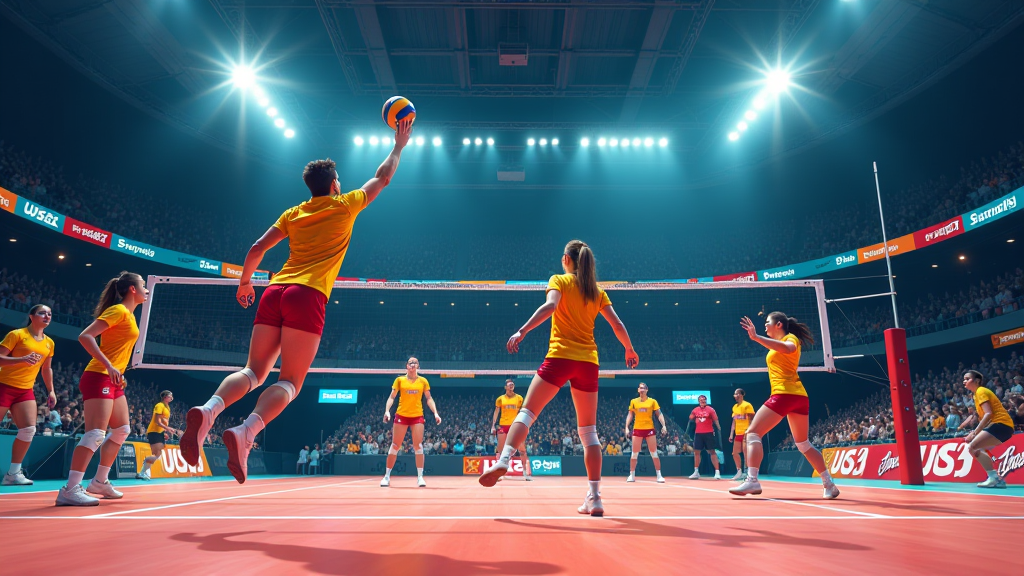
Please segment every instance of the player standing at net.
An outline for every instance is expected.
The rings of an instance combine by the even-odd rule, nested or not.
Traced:
[[[655,399],[648,397],[648,386],[642,382],[638,386],[639,397],[630,401],[625,423],[625,430],[627,435],[631,434],[632,442],[630,464],[630,473],[626,481],[635,483],[635,470],[637,466],[638,459],[645,437],[655,469],[657,482],[664,483],[665,481],[661,473],[661,464],[657,449],[657,441],[653,419],[656,414],[661,426],[662,435],[667,435],[667,426],[659,404]],[[632,420],[634,425],[631,433],[629,428]]]
[[[827,469],[823,456],[808,440],[809,403],[806,391],[797,373],[802,345],[814,344],[814,339],[807,325],[776,311],[767,316],[765,326],[767,336],[757,335],[755,326],[748,316],[741,319],[741,326],[751,339],[769,350],[766,359],[772,395],[756,413],[746,434],[747,452],[747,478],[743,483],[729,490],[734,495],[760,494],[762,490],[758,480],[759,467],[763,457],[761,438],[786,417],[796,446],[821,477],[824,489],[823,498],[834,500],[840,493]]]
[[[1013,420],[997,396],[988,388],[984,386],[985,378],[979,371],[969,370],[963,376],[964,386],[973,393],[978,422],[975,428],[964,439],[970,453],[986,472],[988,478],[976,486],[984,488],[1006,488],[1005,480],[998,475],[988,450],[996,447],[1011,439],[1014,428]],[[968,422],[973,421],[976,417],[972,415]]]
[[[397,377],[393,383],[392,391],[387,401],[383,421],[387,424],[391,419],[390,411],[397,395],[399,403],[394,419],[391,445],[388,452],[385,475],[380,483],[380,487],[388,487],[390,483],[390,475],[395,464],[407,430],[412,429],[412,439],[418,478],[418,487],[425,487],[423,438],[425,422],[422,401],[426,401],[433,414],[436,424],[441,424],[441,418],[438,413],[435,403],[430,394],[430,387],[427,379],[418,375],[419,362],[417,358],[411,356],[406,363],[407,375]]]
[[[694,472],[687,478],[696,480],[700,479],[699,465],[702,451],[707,450],[714,469],[714,479],[721,479],[719,464],[716,449],[719,443],[716,441],[716,437],[721,438],[721,428],[717,414],[713,407],[707,405],[707,397],[703,394],[698,397],[699,405],[692,410],[689,419],[695,429],[693,450],[694,464]]]
[[[173,428],[169,425],[170,411],[169,404],[174,400],[172,391],[166,390],[160,393],[161,399],[153,408],[151,420],[147,428],[147,440],[151,448],[151,455],[144,459],[143,468],[134,478],[147,481],[151,480],[150,468],[160,458],[165,445],[164,430],[181,435],[181,431]]]
[[[516,448],[524,443],[532,424],[565,383],[569,382],[577,414],[578,432],[584,451],[589,487],[584,504],[577,509],[579,513],[603,517],[604,509],[600,494],[600,486],[602,457],[599,438],[596,429],[599,367],[597,347],[594,338],[594,324],[598,313],[605,317],[625,350],[625,362],[630,369],[635,368],[639,361],[625,327],[615,312],[605,291],[598,286],[594,253],[583,241],[573,240],[565,247],[561,262],[565,274],[550,277],[546,293],[546,302],[537,309],[526,323],[506,342],[509,353],[518,352],[520,342],[530,332],[551,317],[551,329],[548,354],[530,384],[523,406],[510,427],[506,442],[497,462],[482,473],[479,482],[486,487],[492,486],[508,471],[509,461]]]
[[[256,435],[295,398],[316,355],[324,326],[326,303],[349,246],[355,219],[389,183],[398,166],[401,153],[410,138],[411,122],[403,121],[396,132],[394,148],[377,170],[375,176],[358,189],[342,195],[334,160],[310,161],[303,173],[303,179],[311,194],[311,199],[287,210],[250,249],[246,257],[236,296],[238,303],[246,309],[256,297],[250,280],[268,250],[286,238],[289,242],[289,258],[261,296],[252,332],[246,368],[226,377],[208,402],[189,410],[180,446],[183,459],[192,466],[198,465],[201,447],[216,417],[226,408],[263,383],[280,355],[281,363],[279,380],[262,393],[254,410],[241,425],[226,430],[222,436],[228,455],[228,468],[239,483],[244,483],[247,473],[247,459]]]
[[[500,456],[505,444],[509,430],[523,404],[524,400],[522,396],[514,392],[515,384],[512,379],[508,379],[505,384],[505,393],[496,399],[494,413],[492,417],[492,434],[496,433],[497,437],[496,456]],[[526,481],[532,481],[532,473],[526,451],[524,438],[523,443],[517,447],[523,469],[523,476]]]
[[[745,401],[745,391],[738,387],[734,392],[735,403],[732,409],[732,421],[729,438],[732,445],[732,454],[737,471],[732,480],[741,482],[745,477],[741,456],[745,457],[746,442],[745,437],[746,432],[755,414],[753,407],[749,402]]]

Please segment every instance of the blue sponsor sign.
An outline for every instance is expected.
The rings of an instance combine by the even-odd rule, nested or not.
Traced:
[[[37,204],[23,197],[19,196],[15,210],[17,215],[58,232],[63,234],[64,219],[64,215]]]
[[[673,404],[690,404],[694,405],[699,404],[698,397],[702,395],[707,396],[709,403],[711,394],[709,390],[689,390],[687,391],[673,391]]]
[[[975,210],[962,215],[965,231],[984,225],[1001,218],[1013,212],[1017,211],[1020,207],[1020,197],[1024,187],[1019,189],[1003,197]]]
[[[536,476],[542,476],[546,475],[557,476],[562,476],[561,459],[559,456],[530,456],[529,458],[532,474]]]
[[[145,259],[170,264],[177,264],[174,260],[170,261],[162,255],[164,250],[150,245],[126,238],[116,233],[112,236],[111,249],[136,256]]]
[[[320,389],[319,402],[320,403],[357,404],[358,390],[347,390],[325,389]]]
[[[811,277],[858,264],[857,254],[855,250],[823,258],[804,262],[784,267],[770,269],[758,272],[758,280],[763,281],[774,281],[806,278]]]

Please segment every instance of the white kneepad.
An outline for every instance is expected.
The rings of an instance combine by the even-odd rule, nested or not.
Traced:
[[[590,426],[578,427],[578,432],[581,442],[584,447],[598,445],[600,445],[600,441],[596,429],[596,425],[592,425]]]
[[[810,441],[805,440],[801,442],[796,442],[795,445],[801,453],[805,453],[815,450]]]
[[[98,429],[93,429],[84,433],[77,446],[80,446],[86,448],[92,452],[95,452],[100,446],[104,440],[105,436],[105,431]]]
[[[35,434],[36,430],[36,426],[30,426],[23,428],[19,428],[15,438],[20,441],[27,442],[31,442]]]
[[[747,444],[761,444],[761,436],[751,432],[745,433],[745,440]]]
[[[245,375],[249,380],[250,384],[249,389],[250,393],[254,389],[262,385],[262,382],[257,377],[254,371],[251,368],[247,367],[237,373]]]
[[[389,449],[388,454],[391,455],[396,455],[399,453],[399,449],[392,445]]]
[[[531,411],[523,407],[518,413],[514,421],[526,425],[529,429],[534,422],[536,417]]]
[[[125,425],[120,427],[112,429],[108,438],[113,444],[122,445],[132,430],[129,425]]]
[[[288,395],[288,399],[289,403],[293,400],[297,393],[295,386],[291,382],[280,380],[270,387],[278,387],[285,391]]]

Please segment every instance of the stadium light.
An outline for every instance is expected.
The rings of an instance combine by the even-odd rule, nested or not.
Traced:
[[[1016,240],[1011,238],[1006,241],[1008,243],[1014,243],[1015,241]],[[14,241],[13,238],[12,241]]]
[[[609,145],[613,147],[617,147],[619,143],[619,142],[617,138],[613,138],[609,140]]]
[[[641,145],[641,140],[639,137],[635,137],[632,142],[632,145],[636,147]]]
[[[736,141],[740,138],[738,137],[740,136],[738,132],[733,131],[728,134],[728,139],[731,141]]]
[[[769,90],[777,94],[784,92],[787,90],[790,84],[790,75],[784,70],[780,69],[776,69],[769,72],[767,76],[766,83]]]
[[[580,142],[581,147],[588,147],[590,143],[589,138],[583,137]]]
[[[658,143],[660,147],[667,147],[668,143],[668,139],[664,137],[660,139]]]
[[[268,107],[270,102],[268,98],[264,97],[260,97],[258,100],[258,104],[262,107],[264,108]]]
[[[758,110],[762,110],[766,107],[766,103],[765,99],[762,95],[758,95],[753,101],[753,107]]]
[[[745,118],[750,121],[753,121],[757,119],[757,113],[752,110],[747,110],[744,115]]]
[[[279,128],[284,128],[285,124],[285,120],[282,118],[278,118],[274,121],[274,125]]]
[[[364,143],[364,139],[360,136],[356,136],[353,141],[356,146],[362,146]]]
[[[15,238],[10,238],[9,241],[13,243],[17,242],[17,239]],[[1012,240],[1011,241],[1012,243]]]
[[[471,140],[467,137],[463,139],[463,145],[469,145],[471,142]]]
[[[480,145],[484,142],[483,141],[480,137],[478,137],[474,140],[474,144],[476,145]]]
[[[86,267],[90,267],[93,265],[90,263],[86,263],[85,265]]]
[[[736,126],[739,131],[746,131],[748,128],[748,124],[744,121],[740,121]]]
[[[425,141],[424,137],[420,136],[416,137],[415,142],[417,146],[423,146],[425,142]]]
[[[284,131],[284,136],[287,138],[292,138],[295,136],[295,132],[293,129],[289,128]]]
[[[630,146],[630,142],[629,138],[623,138],[621,141],[621,146],[625,148]]]
[[[545,146],[549,143],[548,142],[546,138],[542,138],[538,141],[541,146]]]
[[[486,140],[488,146],[492,146],[496,143],[495,142],[494,138],[490,137]]]
[[[603,137],[598,139],[597,143],[599,147],[603,147],[606,146],[607,142],[607,140]]]
[[[391,141],[390,137],[386,136],[385,136],[381,138],[381,144],[384,145],[388,145],[392,142]]]
[[[553,138],[551,141],[552,146],[558,146],[559,144],[559,139],[557,138]]]
[[[275,107],[271,107],[266,110],[267,115],[271,117],[274,117],[278,115],[278,109]]]
[[[244,91],[254,86],[256,78],[255,72],[249,66],[243,65],[235,67],[232,73],[232,81],[235,87]]]
[[[654,142],[652,138],[648,137],[646,138],[645,138],[643,143],[645,147],[652,147]]]
[[[266,98],[266,92],[261,88],[262,87],[256,86],[253,91],[254,96],[257,98],[261,99]]]
[[[527,145],[530,146],[531,146],[535,145],[535,141],[534,138],[529,138],[527,141]]]
[[[437,147],[441,146],[443,140],[439,137],[434,137],[433,141],[432,141],[434,146]]]
[[[370,144],[375,146],[379,144],[379,138],[376,136],[372,136],[368,139]]]
[[[65,256],[63,254],[59,254],[58,257],[59,260],[61,260],[65,259]]]

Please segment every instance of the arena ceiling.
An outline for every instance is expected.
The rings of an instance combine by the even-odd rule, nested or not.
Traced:
[[[293,159],[288,150],[310,151],[351,145],[353,133],[380,128],[378,110],[384,99],[398,93],[414,100],[421,114],[416,127],[425,133],[449,134],[448,142],[468,131],[559,131],[567,135],[620,130],[656,130],[671,137],[672,149],[709,174],[739,164],[749,164],[816,144],[858,125],[899,104],[949,73],[1024,21],[1024,4],[1014,0],[537,0],[533,1],[401,0],[0,0],[0,12],[86,75],[132,105],[218,145],[275,162]],[[742,152],[721,160],[728,134],[758,91],[766,69],[778,65],[791,68],[796,88],[775,112],[786,115],[784,131],[764,128],[744,139]],[[279,133],[258,126],[256,104],[247,113],[224,85],[231,62],[253,62],[270,97],[296,130],[295,147],[281,146]],[[525,66],[502,65],[501,58],[525,54]],[[521,147],[521,140],[511,139],[500,144]]]

